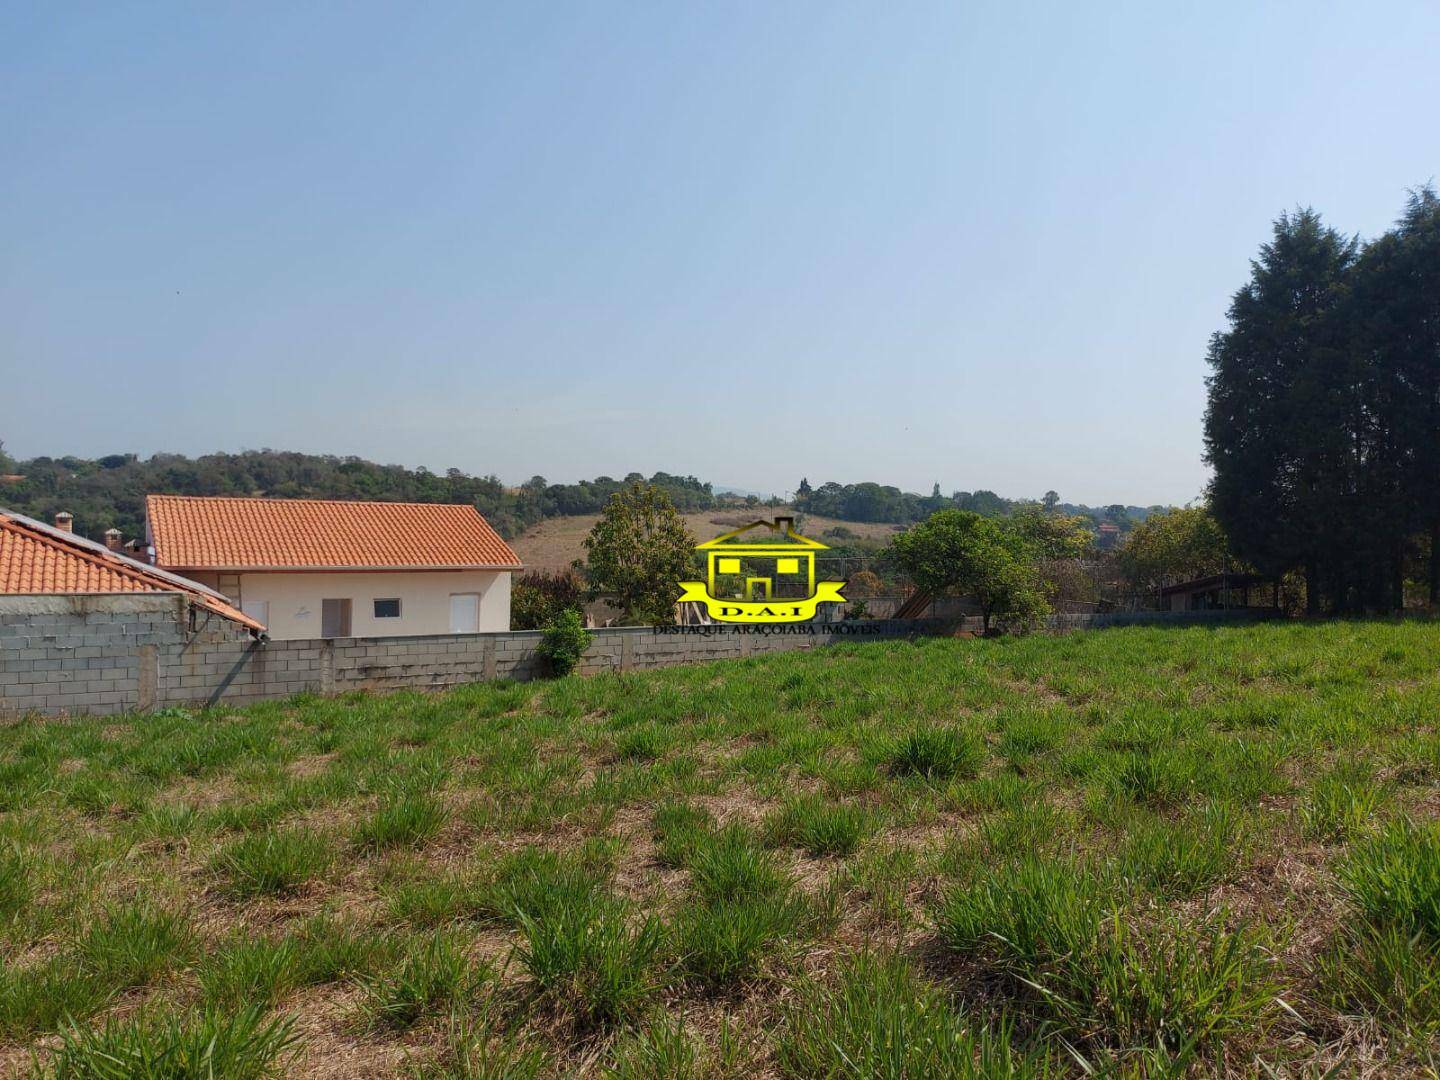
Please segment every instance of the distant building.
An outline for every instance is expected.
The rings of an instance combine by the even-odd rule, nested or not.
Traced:
[[[1252,574],[1226,573],[1199,578],[1165,587],[1160,590],[1163,608],[1174,611],[1216,610],[1255,607],[1278,607],[1278,588],[1273,580]]]
[[[114,546],[102,545],[73,533],[73,517],[67,513],[57,514],[54,526],[0,508],[0,594],[16,596],[79,596],[122,593],[175,593],[190,605],[223,617],[258,635],[266,629],[263,622],[241,612],[218,592],[202,584],[140,562],[117,550],[119,533],[111,529]]]
[[[266,624],[273,639],[365,637],[508,631],[512,574],[523,568],[517,556],[472,505],[152,495],[147,498],[147,540],[155,565],[194,578],[230,598],[245,614]]]
[[[1098,525],[1096,545],[1100,550],[1112,550],[1120,545],[1121,537],[1121,531],[1118,525],[1109,522]]]

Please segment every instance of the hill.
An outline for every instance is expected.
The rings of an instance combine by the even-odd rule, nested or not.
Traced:
[[[683,515],[687,527],[699,543],[759,519],[770,519],[783,514],[795,515],[805,535],[839,547],[857,541],[876,546],[883,545],[901,526],[886,524],[849,522],[838,519],[800,513],[791,506],[697,510]],[[600,515],[589,514],[550,518],[532,526],[511,541],[511,545],[528,568],[553,570],[570,566],[573,561],[585,558],[583,542]],[[825,535],[836,529],[844,530],[839,536]]]

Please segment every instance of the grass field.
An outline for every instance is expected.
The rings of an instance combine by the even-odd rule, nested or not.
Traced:
[[[854,1077],[1431,1073],[1440,1011],[1440,624],[1357,623],[1099,631],[1054,638],[842,644],[805,654],[547,684],[471,686],[447,694],[295,700],[247,709],[70,721],[25,720],[0,728],[0,1073],[97,1076]]]

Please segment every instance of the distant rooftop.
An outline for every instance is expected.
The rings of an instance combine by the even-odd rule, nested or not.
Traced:
[[[265,626],[232,606],[223,596],[204,586],[133,559],[73,533],[0,508],[0,594],[51,595],[105,593],[180,593],[201,606],[255,631],[263,631]]]
[[[157,566],[189,570],[352,570],[521,569],[521,561],[472,505],[154,495],[147,497],[147,527]]]

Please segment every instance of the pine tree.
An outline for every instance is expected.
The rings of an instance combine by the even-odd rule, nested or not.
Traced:
[[[1340,516],[1347,485],[1352,487],[1357,411],[1337,377],[1347,358],[1339,315],[1346,297],[1346,276],[1355,259],[1356,242],[1325,226],[1316,212],[1305,208],[1277,219],[1272,239],[1252,264],[1251,280],[1234,295],[1228,314],[1229,330],[1213,336],[1207,358],[1212,371],[1205,425],[1206,458],[1215,471],[1210,494],[1212,509],[1230,538],[1237,556],[1275,577],[1296,568],[1305,571],[1311,610],[1317,610],[1321,594],[1329,595],[1336,606],[1346,606],[1352,574],[1345,543],[1354,530]]]

